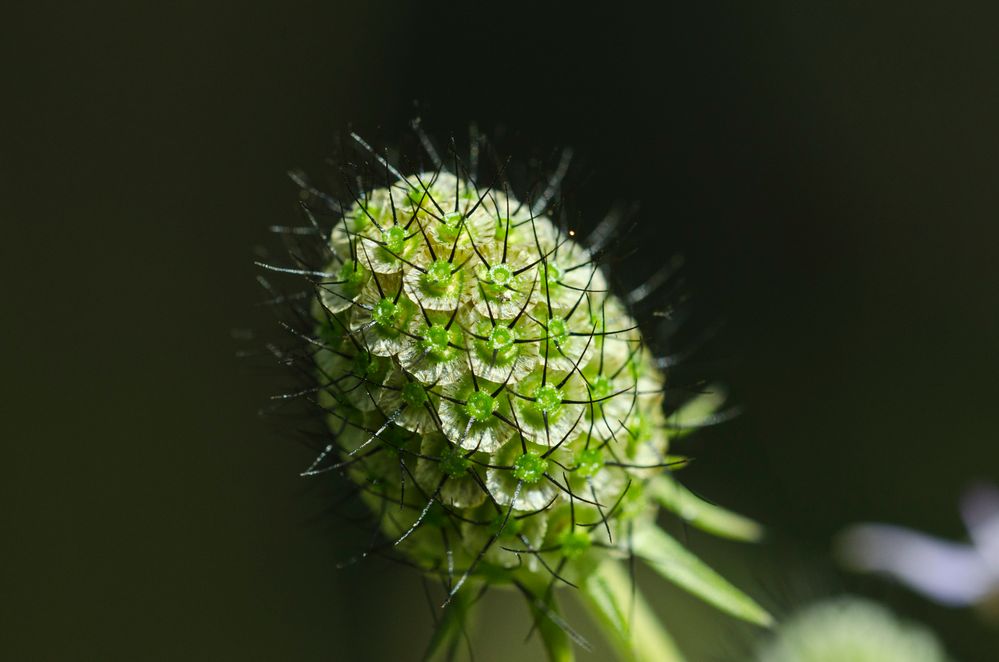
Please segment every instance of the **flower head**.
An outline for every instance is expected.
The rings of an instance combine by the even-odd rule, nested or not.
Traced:
[[[340,205],[308,188],[336,217],[331,231],[323,236],[320,261],[306,269],[280,269],[307,276],[315,291],[307,337],[318,398],[334,438],[306,474],[342,471],[354,482],[374,515],[388,546],[443,582],[450,609],[466,609],[467,586],[513,585],[525,594],[539,621],[560,624],[552,588],[559,584],[580,587],[608,617],[632,592],[612,579],[614,560],[640,556],[671,580],[740,617],[767,624],[769,616],[654,525],[660,504],[694,524],[734,538],[753,539],[759,534],[755,524],[697,499],[673,480],[667,469],[683,461],[668,455],[670,430],[690,427],[690,413],[706,408],[702,399],[668,418],[663,409],[665,377],[624,302],[611,292],[595,248],[581,243],[551,220],[551,191],[529,203],[512,195],[504,181],[491,188],[460,167],[403,175],[357,138],[388,178]],[[565,636],[567,628],[539,628],[547,644]],[[617,622],[619,635],[631,626]]]
[[[422,172],[366,192],[334,227],[329,240],[329,256],[313,310],[316,337],[345,336],[338,344],[320,343],[315,350],[317,373],[337,430],[346,422],[361,445],[348,451],[379,486],[368,494],[372,504],[399,503],[381,527],[411,557],[429,570],[451,561],[469,575],[503,568],[512,579],[523,565],[534,574],[565,556],[604,555],[625,537],[626,522],[654,514],[654,507],[622,509],[619,505],[633,486],[667,467],[668,438],[662,404],[664,379],[622,303],[607,290],[605,278],[592,253],[514,197],[445,172]],[[438,525],[426,522],[426,504],[436,504],[447,516],[441,521],[477,525],[486,533],[496,518],[534,524],[536,541],[509,527],[472,544],[460,536],[445,550]],[[518,553],[487,554],[504,546],[520,548]],[[374,461],[389,452],[397,457],[393,462]],[[406,476],[407,463],[423,468]],[[407,478],[415,482],[404,496]]]

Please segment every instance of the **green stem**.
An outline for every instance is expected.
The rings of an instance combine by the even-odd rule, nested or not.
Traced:
[[[554,600],[550,600],[546,606],[546,610],[542,611],[539,607],[532,605],[532,612],[537,621],[537,627],[540,634],[549,662],[574,662],[574,653],[571,641],[565,630],[556,623],[552,616],[558,614]]]
[[[474,601],[472,597],[475,592],[471,587],[467,586],[452,597],[444,611],[424,654],[423,659],[428,662],[434,660],[452,660],[462,639],[466,636]]]
[[[674,642],[637,589],[626,571],[616,561],[606,561],[580,586],[583,603],[615,649],[619,658],[631,662],[683,662],[683,657]]]

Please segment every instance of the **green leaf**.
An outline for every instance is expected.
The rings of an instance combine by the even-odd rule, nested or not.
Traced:
[[[764,532],[763,527],[755,521],[710,503],[697,496],[670,476],[661,476],[651,481],[648,485],[649,492],[661,505],[692,525],[700,529],[718,536],[740,541],[755,542],[760,540]]]
[[[683,658],[669,634],[658,620],[621,565],[613,561],[606,561],[582,583],[580,594],[589,613],[601,628],[621,659],[630,662],[683,662]]]
[[[681,545],[678,541],[655,526],[651,525],[637,530],[632,542],[634,552],[663,577],[721,610],[746,621],[768,627],[773,624],[773,618],[751,598],[735,587]]]

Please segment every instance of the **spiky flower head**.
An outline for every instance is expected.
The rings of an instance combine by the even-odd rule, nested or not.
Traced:
[[[525,594],[536,617],[559,627],[538,627],[550,648],[567,634],[554,606],[554,585],[581,586],[596,611],[611,619],[627,612],[632,593],[606,562],[633,556],[643,556],[666,577],[738,616],[764,623],[770,617],[655,526],[658,505],[665,505],[696,525],[734,538],[751,539],[759,534],[755,524],[696,499],[665,472],[678,461],[668,454],[670,424],[705,408],[703,400],[668,419],[663,410],[665,378],[627,307],[611,290],[595,250],[553,222],[549,212],[554,183],[529,204],[511,194],[505,182],[489,188],[457,164],[451,173],[438,160],[435,169],[405,176],[358,139],[387,176],[381,185],[351,190],[350,200],[342,204],[309,188],[306,198],[319,200],[335,218],[316,263],[276,269],[306,275],[314,289],[310,327],[299,332],[309,344],[316,394],[333,439],[306,474],[344,473],[357,486],[386,540],[382,548],[401,552],[409,562],[440,578],[452,608],[472,586],[514,585]],[[608,627],[622,637],[631,625],[617,620]],[[306,209],[315,230],[316,216]]]
[[[643,342],[637,325],[608,285],[592,254],[549,220],[502,191],[476,188],[470,181],[444,172],[422,172],[364,193],[335,225],[329,239],[329,259],[314,308],[317,370],[325,411],[354,481],[367,486],[365,498],[375,510],[394,503],[382,521],[383,532],[426,569],[453,566],[502,581],[522,574],[547,575],[544,565],[562,565],[559,575],[573,577],[624,538],[626,522],[655,515],[641,485],[668,464],[666,423],[662,409],[664,378]],[[456,534],[449,549],[442,545],[441,528]]]

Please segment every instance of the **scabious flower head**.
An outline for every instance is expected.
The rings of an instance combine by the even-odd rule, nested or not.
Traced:
[[[344,456],[355,460],[348,469],[373,509],[386,511],[380,528],[405,554],[428,570],[452,566],[492,578],[512,580],[520,573],[551,576],[544,566],[563,565],[560,575],[579,578],[583,569],[614,550],[630,520],[654,517],[655,505],[640,493],[643,480],[667,466],[668,439],[662,406],[664,378],[642,340],[637,324],[614,294],[591,252],[541,214],[502,191],[476,187],[469,179],[440,171],[419,173],[364,192],[333,227],[313,309],[316,368],[322,403]],[[442,544],[442,530],[454,534],[448,547]]]
[[[378,549],[391,550],[441,581],[450,611],[467,611],[470,588],[512,584],[525,595],[550,654],[566,648],[571,631],[557,614],[554,586],[577,586],[625,656],[636,646],[621,615],[634,613],[635,593],[616,568],[615,560],[641,556],[665,577],[735,615],[765,625],[770,616],[654,525],[660,504],[696,526],[736,539],[753,540],[760,534],[756,524],[698,499],[666,471],[680,461],[668,455],[670,430],[685,431],[710,417],[717,403],[711,394],[668,416],[663,411],[665,377],[624,302],[612,292],[596,248],[552,220],[555,181],[537,199],[517,199],[504,179],[489,187],[458,162],[448,170],[430,149],[436,168],[405,175],[357,138],[385,176],[378,184],[349,188],[348,200],[338,202],[299,179],[309,203],[317,202],[334,225],[323,231],[310,204],[304,208],[311,225],[300,234],[321,236],[317,258],[310,262],[294,251],[295,267],[262,266],[307,277],[314,294],[305,324],[294,332],[307,343],[313,385],[305,390],[324,414],[331,439],[305,475],[346,474],[376,519],[384,541]],[[638,640],[662,651],[672,646],[662,630],[637,625],[646,634]]]

